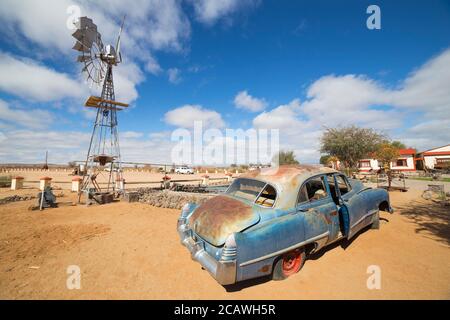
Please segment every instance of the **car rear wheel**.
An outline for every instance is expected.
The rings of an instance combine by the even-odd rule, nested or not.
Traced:
[[[305,251],[303,248],[299,248],[286,253],[279,257],[275,263],[272,276],[272,280],[282,280],[298,272],[303,267],[306,257]]]

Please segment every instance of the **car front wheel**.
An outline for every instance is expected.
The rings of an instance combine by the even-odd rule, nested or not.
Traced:
[[[303,267],[306,257],[305,251],[303,248],[299,248],[286,253],[279,257],[275,263],[272,276],[272,280],[282,280],[298,272]]]

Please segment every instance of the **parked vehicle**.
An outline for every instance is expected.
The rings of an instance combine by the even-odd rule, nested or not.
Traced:
[[[181,167],[176,167],[175,172],[175,173],[180,174],[194,174],[194,170],[192,168],[185,166],[179,166]]]
[[[383,189],[374,189],[366,187],[359,181],[350,179],[332,168],[307,166],[282,166],[278,168],[268,168],[250,172],[237,178],[229,187],[224,194],[214,197],[200,205],[189,203],[183,207],[177,226],[181,241],[189,250],[193,259],[197,261],[222,285],[232,284],[243,280],[269,275],[275,280],[281,280],[294,274],[301,269],[308,255],[342,238],[350,239],[359,231],[370,224],[374,228],[379,228],[379,210],[393,212],[387,191]]]

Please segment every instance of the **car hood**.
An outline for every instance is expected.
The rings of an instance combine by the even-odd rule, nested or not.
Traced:
[[[189,225],[192,230],[206,241],[216,246],[220,246],[224,244],[227,237],[232,233],[241,231],[257,223],[260,219],[259,214],[253,210],[252,206],[228,196],[222,195],[211,198],[195,209],[189,220]]]

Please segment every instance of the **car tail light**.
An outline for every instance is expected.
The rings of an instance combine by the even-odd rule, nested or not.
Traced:
[[[220,261],[228,261],[235,260],[237,255],[237,248],[234,233],[233,233],[226,239],[222,252],[221,256]]]
[[[192,203],[186,203],[183,207],[181,211],[181,213],[180,218],[184,219],[193,211],[193,207],[196,205]]]

